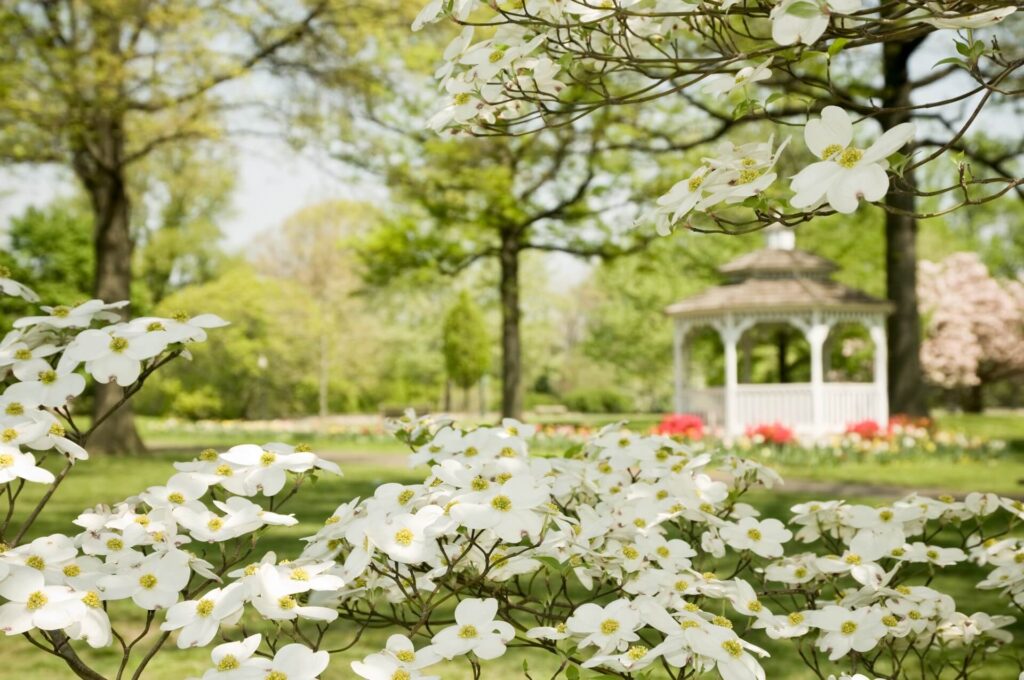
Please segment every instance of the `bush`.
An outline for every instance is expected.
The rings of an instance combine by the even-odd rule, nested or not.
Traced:
[[[588,413],[625,413],[633,410],[633,402],[629,397],[619,392],[609,389],[579,389],[566,394],[562,401],[570,410]]]

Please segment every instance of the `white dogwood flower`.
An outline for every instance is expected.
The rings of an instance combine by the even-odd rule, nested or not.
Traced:
[[[455,624],[438,632],[431,640],[438,654],[447,659],[473,652],[478,658],[485,660],[496,659],[506,652],[506,643],[515,636],[514,628],[506,622],[494,620],[498,609],[497,599],[489,598],[484,600],[476,599],[465,599],[460,602],[454,612]]]
[[[133,331],[125,327],[111,327],[106,329],[89,329],[80,333],[65,350],[57,367],[58,372],[69,372],[83,362],[87,371],[98,381],[106,383],[113,382],[125,387],[134,384],[141,372],[143,362],[158,355],[166,348],[168,341],[166,334],[162,332]]]
[[[0,484],[6,483],[18,478],[35,483],[50,484],[56,479],[50,471],[37,466],[35,458],[31,453],[22,452],[16,447],[5,445],[0,445]]]
[[[814,44],[827,28],[833,14],[848,14],[858,11],[862,6],[862,0],[784,0],[774,7],[771,14],[773,40],[779,45],[791,45],[799,42],[808,45]]]
[[[0,583],[0,595],[8,601],[0,607],[0,629],[8,635],[20,634],[35,628],[42,630],[57,630],[67,627],[82,615],[85,606],[75,592],[69,587],[47,585],[41,571],[17,566]]]
[[[821,160],[806,167],[793,177],[790,187],[795,193],[790,202],[795,208],[813,210],[826,202],[837,212],[847,214],[854,212],[862,198],[870,202],[881,200],[888,191],[887,158],[904,146],[913,138],[915,131],[914,123],[903,123],[885,131],[867,150],[853,146],[854,126],[848,114],[838,106],[824,107],[820,118],[809,121],[805,127],[805,141],[811,152]]]
[[[168,609],[165,622],[160,625],[161,630],[168,631],[178,630],[177,646],[182,649],[190,647],[205,646],[213,639],[222,624],[232,624],[242,615],[245,596],[245,590],[243,584],[236,582],[221,589],[215,588],[205,593],[198,600],[189,600],[176,603]]]
[[[154,553],[146,557],[140,562],[114,574],[101,578],[98,584],[107,599],[120,599],[131,598],[136,605],[143,609],[150,610],[168,608],[177,601],[179,592],[186,586],[191,575],[188,555],[179,550],[165,553]]]
[[[782,557],[784,550],[782,544],[792,539],[792,533],[778,520],[771,518],[760,521],[751,517],[746,517],[734,524],[730,524],[722,527],[719,532],[722,539],[731,547],[736,550],[748,550],[762,557]]]

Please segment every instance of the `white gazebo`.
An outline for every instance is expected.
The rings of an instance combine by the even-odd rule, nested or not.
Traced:
[[[885,318],[891,312],[891,304],[832,280],[831,275],[838,267],[834,262],[805,251],[796,250],[793,230],[776,228],[768,232],[766,248],[742,256],[718,269],[726,279],[725,283],[673,304],[664,311],[674,320],[675,412],[700,414],[711,425],[722,425],[727,436],[739,436],[749,427],[767,423],[780,423],[790,427],[802,436],[815,438],[842,430],[850,423],[870,419],[884,424],[888,418]],[[810,350],[810,383],[751,384],[750,380],[751,328],[765,324],[791,326],[803,333]],[[826,347],[832,328],[849,322],[865,326],[874,345],[872,382],[826,382]],[[716,330],[724,347],[725,369],[724,387],[690,387],[687,340],[693,330],[706,326]],[[740,350],[744,353],[742,382],[738,364]]]

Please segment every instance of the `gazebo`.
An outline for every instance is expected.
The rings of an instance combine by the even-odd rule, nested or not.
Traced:
[[[871,419],[883,424],[888,420],[886,338],[885,321],[892,304],[832,280],[831,275],[839,268],[834,262],[811,253],[795,249],[795,234],[791,229],[773,228],[768,232],[766,248],[743,255],[719,268],[726,281],[667,307],[665,313],[674,320],[675,411],[700,414],[710,425],[723,425],[726,436],[740,436],[748,427],[777,422],[792,428],[801,436],[816,438],[842,430],[850,423]],[[751,329],[763,325],[792,326],[805,336],[810,352],[810,382],[761,384],[750,383]],[[866,327],[873,345],[872,382],[826,382],[826,346],[834,327],[849,322]],[[706,326],[716,330],[724,349],[725,376],[723,387],[690,387],[689,382],[688,341],[693,330]],[[743,352],[744,375],[740,381],[739,352]]]

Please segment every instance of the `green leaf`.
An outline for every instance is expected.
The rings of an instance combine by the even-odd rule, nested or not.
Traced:
[[[849,41],[849,39],[843,38],[838,38],[832,42],[828,49],[828,53],[829,57],[833,57],[841,51]]]
[[[579,680],[580,676],[580,672],[576,666],[569,666],[565,673],[567,680]]]

